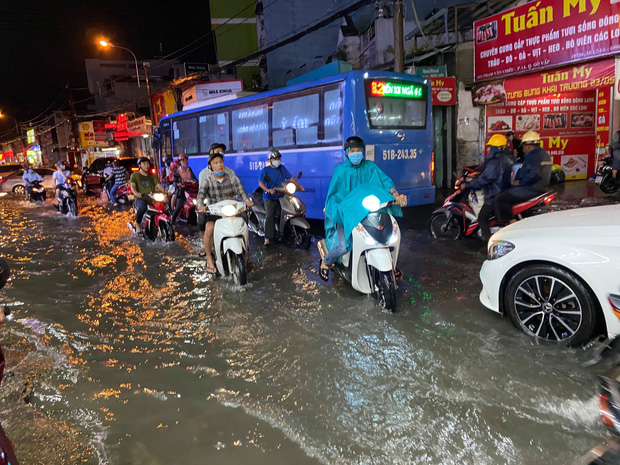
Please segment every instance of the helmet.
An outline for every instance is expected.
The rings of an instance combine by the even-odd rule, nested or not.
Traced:
[[[268,152],[268,159],[279,158],[281,158],[281,154],[278,150],[274,148],[270,148]]]
[[[529,131],[524,134],[524,135],[522,139],[522,143],[523,145],[527,144],[531,144],[538,145],[540,142],[540,136],[537,132],[533,131]]]
[[[139,159],[138,157],[137,163],[138,167],[142,162],[146,162],[145,161],[150,163],[150,162],[149,158],[145,157],[140,157]]]
[[[224,154],[219,152],[211,152],[209,155],[208,163],[210,166],[211,161],[216,158],[219,157],[223,159],[224,158]],[[224,145],[222,144],[217,144],[220,145]]]
[[[360,148],[363,152],[365,149],[365,144],[362,138],[356,136],[352,136],[348,138],[347,138],[344,144],[344,150],[347,151],[347,149],[354,148]]]
[[[508,144],[507,140],[505,136],[501,134],[494,134],[487,143],[486,145],[497,147],[504,147]]]
[[[209,150],[209,154],[211,154],[214,150],[218,148],[222,148],[223,151],[226,151],[227,149],[226,145],[222,143],[212,143]]]

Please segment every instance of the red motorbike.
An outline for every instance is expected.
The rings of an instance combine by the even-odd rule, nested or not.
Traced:
[[[192,225],[197,225],[197,218],[196,209],[197,205],[198,183],[194,181],[185,181],[180,189],[179,195],[183,195],[185,199],[183,207],[178,216],[179,219],[183,220]]]
[[[149,195],[147,199],[147,210],[142,219],[142,230],[145,237],[154,242],[159,236],[166,242],[170,242],[175,240],[175,233],[168,212],[165,193],[155,193]],[[128,226],[135,231],[132,225]],[[134,209],[136,208],[134,202]]]
[[[429,227],[432,237],[440,239],[457,240],[463,237],[481,237],[477,213],[475,202],[470,196],[471,189],[457,190],[445,200],[443,206],[435,210],[431,217]],[[547,212],[547,205],[557,196],[555,192],[550,191],[513,206],[513,215],[517,220]],[[459,186],[467,176],[471,176],[479,166],[463,168],[461,177],[457,181],[455,187]],[[508,224],[497,221],[493,216],[490,221],[491,232],[494,233]]]
[[[110,199],[110,192],[104,182],[104,188],[108,197],[109,201],[112,203],[116,202],[122,205],[127,205],[131,202],[129,200],[133,194],[129,183],[124,184],[117,189],[115,193],[115,199]]]

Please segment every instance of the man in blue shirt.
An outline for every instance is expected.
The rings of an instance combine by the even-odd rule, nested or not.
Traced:
[[[30,199],[31,195],[31,191],[32,185],[35,181],[42,182],[43,178],[39,174],[35,172],[32,166],[29,166],[22,176],[22,180],[24,181],[26,185],[25,191],[27,199]]]
[[[275,235],[274,225],[276,212],[280,206],[279,199],[284,195],[276,193],[274,188],[278,187],[285,181],[291,181],[296,185],[298,190],[304,190],[281,162],[281,154],[277,149],[271,148],[268,153],[269,164],[262,169],[259,181],[259,186],[263,189],[264,193],[263,198],[266,215],[265,222],[265,232],[264,247],[269,246]],[[266,176],[270,178],[269,181],[265,181]]]

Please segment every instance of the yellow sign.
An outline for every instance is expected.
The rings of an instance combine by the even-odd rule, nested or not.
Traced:
[[[27,131],[27,140],[28,144],[33,144],[35,141],[35,133],[34,129],[31,129]]]
[[[95,147],[96,145],[94,130],[92,120],[87,122],[83,122],[79,124],[79,138],[81,147]]]

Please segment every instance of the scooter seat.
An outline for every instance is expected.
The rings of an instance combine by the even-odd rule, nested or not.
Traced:
[[[547,196],[553,194],[553,191],[548,191],[540,195],[527,200],[521,203],[517,204],[513,206],[513,215],[517,215],[530,208],[537,203]]]

